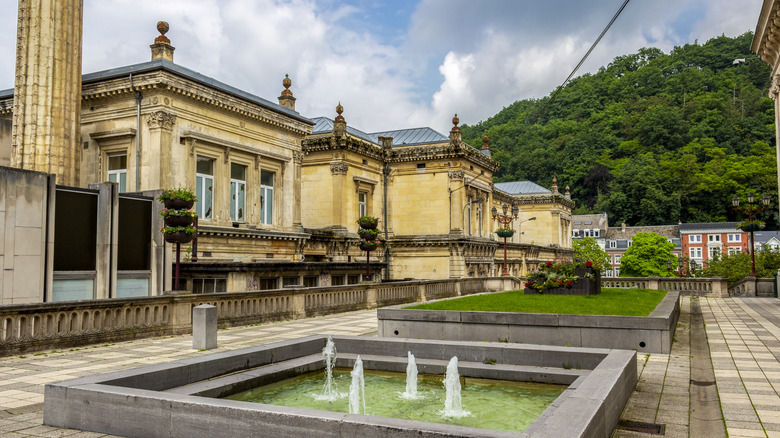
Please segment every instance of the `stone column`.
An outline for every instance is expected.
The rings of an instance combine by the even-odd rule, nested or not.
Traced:
[[[141,164],[140,175],[135,176],[141,180],[141,190],[147,190],[163,188],[169,188],[173,186],[171,161],[172,151],[172,132],[177,116],[168,112],[159,110],[147,115],[147,124],[149,128],[149,141],[144,144],[145,148],[135,152],[141,154]],[[155,150],[159,151],[159,155],[151,153]]]
[[[346,177],[349,165],[342,161],[334,161],[329,164],[333,179],[332,186],[333,190],[332,195],[332,215],[334,228],[342,229],[346,232],[350,231],[345,222],[346,217],[344,197],[345,198]]]
[[[304,156],[303,152],[297,151],[293,151],[293,196],[294,200],[293,205],[293,226],[295,231],[299,232],[303,232],[302,220],[301,201],[302,169],[302,164]]]
[[[450,229],[449,233],[452,235],[463,235],[463,208],[465,204],[465,189],[462,187],[465,180],[465,173],[461,170],[456,171],[448,171],[449,180],[450,212]]]
[[[780,75],[773,76],[772,85],[769,92],[769,96],[774,100],[775,108],[776,144],[780,144],[778,141],[780,141],[780,99],[778,98],[780,94]],[[778,148],[776,154],[776,159],[779,166],[780,164],[780,148]],[[777,176],[778,180],[778,184],[780,184],[780,170]],[[778,203],[778,209],[780,209],[780,203]]]
[[[19,168],[55,174],[58,184],[75,186],[79,185],[81,85],[82,21],[83,0],[19,0],[12,137],[11,166]]]

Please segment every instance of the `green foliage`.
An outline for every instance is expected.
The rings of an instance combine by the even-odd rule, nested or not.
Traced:
[[[670,252],[676,247],[664,237],[654,233],[637,233],[633,238],[632,246],[629,247],[621,258],[620,277],[640,277],[657,276],[666,277],[673,276],[667,268],[667,261],[671,261],[672,266],[677,266],[677,257]]]
[[[733,59],[753,57],[750,50],[753,34],[749,32],[734,38],[720,36],[701,44],[697,43],[676,47],[668,55],[655,48],[640,49],[638,53],[618,57],[594,74],[583,75],[571,81],[537,121],[531,124],[550,98],[529,99],[513,103],[491,118],[472,126],[461,126],[464,141],[479,145],[484,134],[490,137],[493,156],[502,166],[495,176],[497,182],[528,180],[548,186],[556,175],[561,186],[570,186],[580,214],[607,212],[616,224],[623,220],[632,225],[673,224],[678,222],[735,221],[740,219],[730,207],[730,199],[734,194],[771,193],[775,203],[777,190],[773,101],[767,95],[771,84],[770,67],[755,57],[735,67]],[[762,217],[771,229],[778,225],[777,211]]]
[[[746,253],[739,253],[730,255],[726,254],[722,255],[717,255],[708,261],[706,268],[702,270],[701,275],[707,277],[727,277],[729,284],[733,284],[749,275],[751,271],[751,256]],[[756,271],[759,278],[772,278],[774,273],[780,269],[780,251],[768,249],[760,250],[757,249],[756,256]]]
[[[159,193],[157,199],[161,201],[176,199],[180,199],[186,201],[197,201],[195,194],[192,190],[184,187],[178,187],[176,188],[163,190],[163,191]]]
[[[575,258],[580,258],[583,262],[592,261],[594,269],[601,270],[610,265],[610,255],[599,246],[595,238],[587,237],[586,238],[573,240],[573,247],[575,254]]]
[[[603,315],[647,316],[653,311],[666,294],[665,291],[642,289],[619,289],[603,288],[601,294],[584,296],[570,295],[524,295],[522,291],[514,291],[479,295],[447,300],[443,300],[425,304],[406,307],[406,309],[435,310],[513,312]]]

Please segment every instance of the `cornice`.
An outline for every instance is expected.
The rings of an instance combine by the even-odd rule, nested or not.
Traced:
[[[166,91],[186,97],[205,104],[274,126],[291,131],[300,135],[305,135],[311,132],[312,126],[300,121],[220,91],[181,77],[165,71],[146,72],[133,77],[133,85],[137,91],[143,92],[158,91]],[[120,78],[86,84],[82,86],[82,101],[86,103],[90,101],[110,98],[132,96],[134,92],[130,85],[129,78]]]
[[[461,142],[454,144],[452,142],[429,145],[411,146],[397,147],[392,149],[391,154],[391,161],[398,162],[421,161],[446,159],[461,158],[466,158],[494,173],[500,168],[499,163],[489,158],[480,152]]]
[[[570,209],[574,208],[575,204],[573,200],[566,198],[562,195],[544,194],[537,194],[535,195],[520,195],[515,197],[518,205],[543,204],[559,204]]]
[[[266,230],[257,230],[242,228],[223,227],[206,225],[198,225],[198,237],[235,237],[252,239],[275,240],[280,240],[297,241],[303,239],[308,239],[312,236],[307,233],[302,233]]]
[[[754,53],[761,59],[772,67],[772,75],[777,74],[780,51],[780,3],[776,0],[769,0],[764,2],[757,24],[753,42],[751,47]]]

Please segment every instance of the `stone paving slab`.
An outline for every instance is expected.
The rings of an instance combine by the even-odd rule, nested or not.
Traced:
[[[44,383],[176,360],[322,333],[375,336],[377,329],[376,311],[372,310],[222,330],[218,331],[219,349],[205,352],[192,350],[192,335],[144,339],[130,342],[75,348],[64,351],[0,358],[0,437],[68,437],[77,438],[110,437],[106,435],[69,429],[55,428],[42,425]],[[771,298],[698,298],[704,322],[718,395],[729,438],[750,437],[780,438],[780,300]],[[682,297],[681,303],[682,312],[670,354],[640,354],[637,359],[639,382],[622,416],[626,420],[666,424],[665,437],[696,437],[701,435],[689,428],[691,363],[690,332],[691,297]],[[617,429],[612,437],[651,437],[659,435]]]

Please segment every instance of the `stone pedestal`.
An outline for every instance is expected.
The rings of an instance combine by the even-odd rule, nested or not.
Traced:
[[[192,322],[193,334],[193,349],[200,350],[208,350],[217,348],[217,310],[215,306],[209,305],[200,305],[193,308]]]

